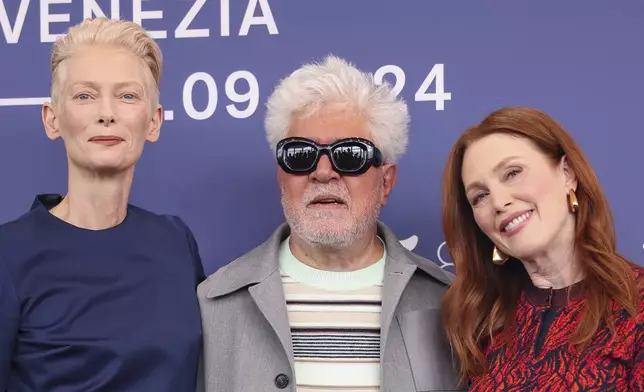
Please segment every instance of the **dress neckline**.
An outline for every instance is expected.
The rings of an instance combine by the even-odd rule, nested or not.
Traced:
[[[530,281],[524,292],[526,300],[532,304],[538,306],[550,306],[559,307],[564,305],[573,300],[575,300],[581,297],[583,292],[583,280],[561,289],[545,288],[541,288],[536,286]]]

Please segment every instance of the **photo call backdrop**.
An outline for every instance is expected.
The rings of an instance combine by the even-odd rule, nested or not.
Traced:
[[[321,60],[331,52],[374,74],[375,81],[389,80],[409,104],[412,119],[408,152],[399,162],[399,178],[394,192],[380,216],[394,230],[406,247],[452,270],[441,227],[441,199],[442,173],[449,149],[461,132],[494,110],[507,105],[529,105],[549,113],[573,135],[589,158],[610,201],[616,221],[619,250],[628,258],[644,265],[644,134],[641,127],[644,108],[644,0],[511,1],[385,0],[0,0],[0,222],[11,220],[28,211],[36,193],[66,192],[66,162],[63,143],[48,140],[42,127],[40,107],[49,95],[49,65],[51,44],[59,34],[86,17],[98,15],[133,20],[143,25],[162,47],[165,62],[160,94],[165,118],[159,142],[147,145],[137,169],[130,202],[156,212],[180,215],[194,231],[208,275],[262,242],[283,219],[276,179],[276,164],[263,132],[264,104],[275,83],[307,61]]]

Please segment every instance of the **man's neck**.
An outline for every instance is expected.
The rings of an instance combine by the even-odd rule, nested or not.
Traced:
[[[60,204],[49,211],[55,216],[77,227],[92,230],[100,230],[109,228],[119,225],[126,218],[128,201],[133,177],[133,170],[107,175],[103,175],[70,168],[68,187],[68,192]]]
[[[384,250],[383,243],[378,239],[375,231],[359,240],[355,241],[349,245],[341,247],[325,246],[317,244],[312,244],[306,241],[294,233],[291,233],[290,242],[290,247],[291,251],[296,258],[303,263],[311,267],[322,270],[331,271],[353,271],[365,268],[375,263],[382,258]]]

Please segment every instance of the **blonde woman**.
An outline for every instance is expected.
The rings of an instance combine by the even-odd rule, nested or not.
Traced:
[[[188,227],[178,217],[157,215],[128,203],[135,165],[141,155],[145,142],[158,140],[163,112],[158,101],[158,87],[162,65],[161,50],[141,27],[133,23],[99,18],[74,26],[54,45],[51,65],[52,77],[52,101],[42,106],[43,121],[47,137],[64,141],[68,164],[68,189],[65,195],[38,195],[30,211],[16,220],[0,226],[0,391],[194,391],[201,343],[200,315],[195,290],[203,275],[197,245]]]

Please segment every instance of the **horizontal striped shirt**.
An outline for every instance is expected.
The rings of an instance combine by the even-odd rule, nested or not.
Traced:
[[[348,272],[322,271],[308,266],[297,260],[291,252],[288,237],[282,244],[279,257],[282,279],[287,305],[295,362],[295,375],[298,392],[324,392],[329,391],[358,392],[375,392],[380,390],[380,329],[381,295],[386,251],[378,262],[360,270]]]

